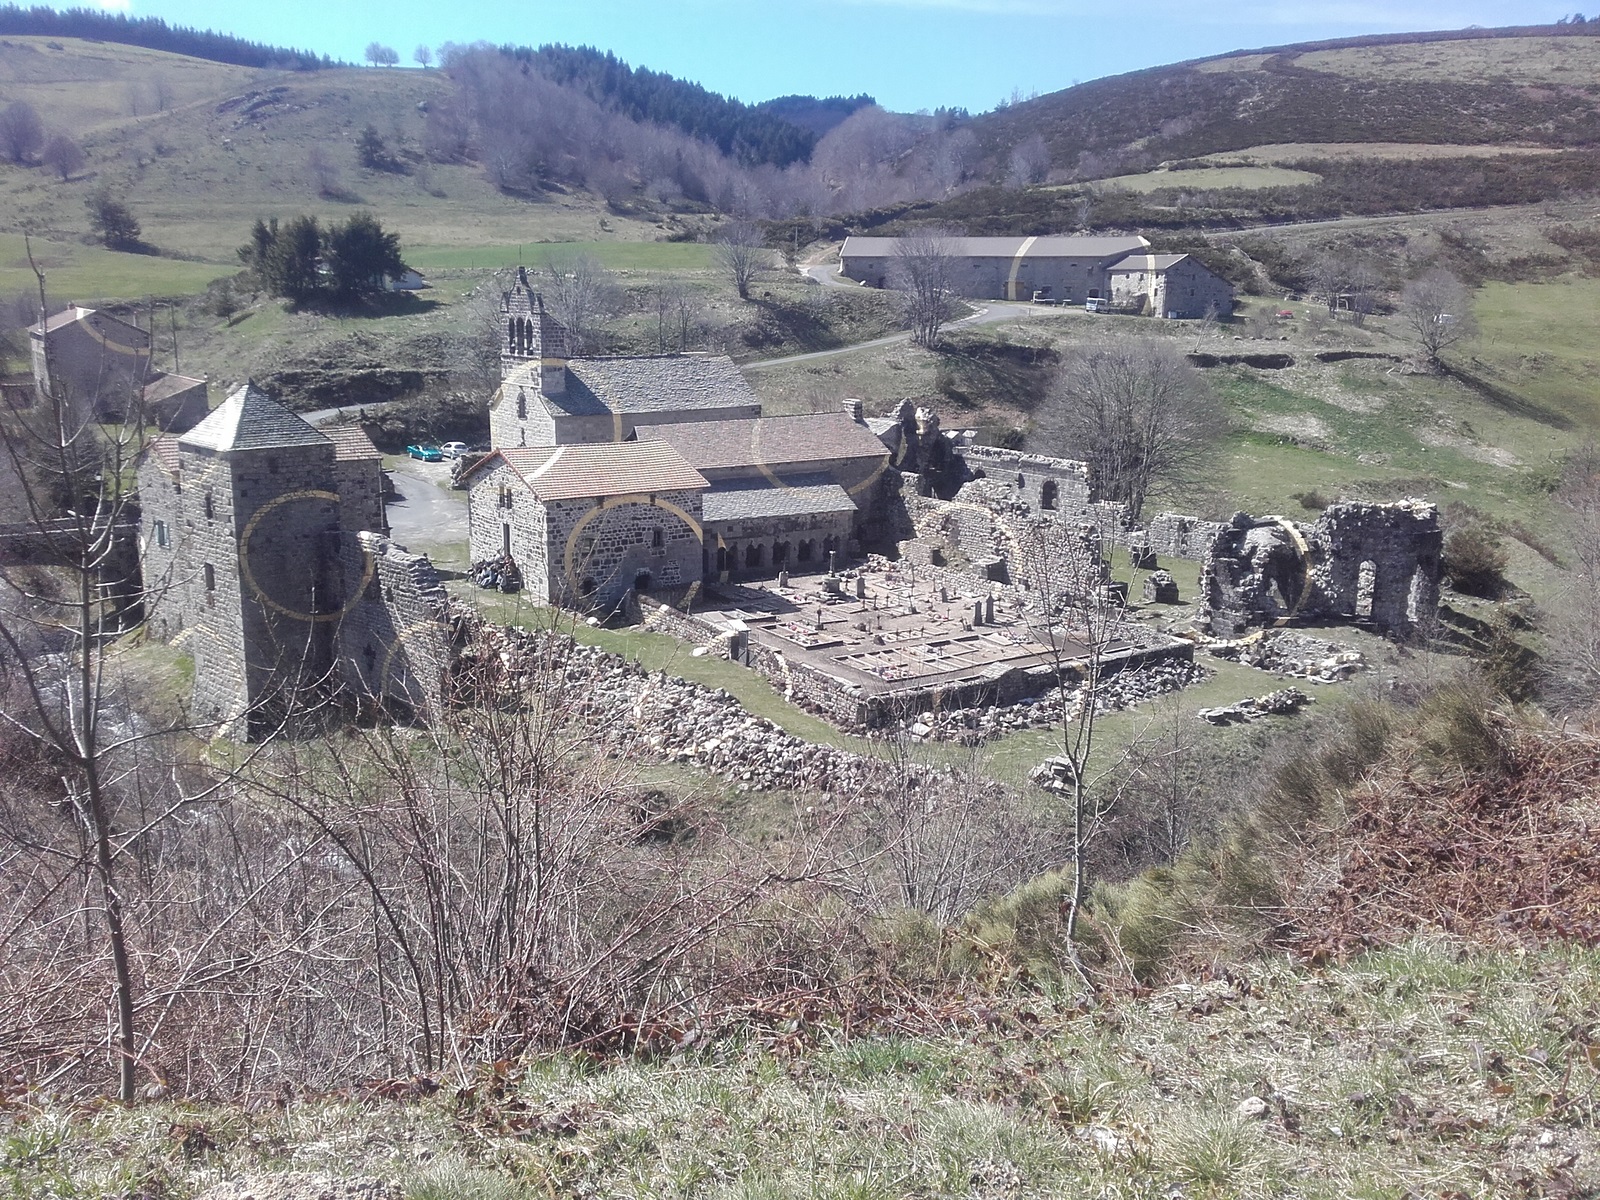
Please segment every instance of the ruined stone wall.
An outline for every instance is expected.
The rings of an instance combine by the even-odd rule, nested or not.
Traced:
[[[1227,526],[1222,523],[1180,514],[1163,513],[1151,520],[1145,531],[1148,547],[1156,555],[1202,561],[1217,537]]]
[[[407,553],[377,533],[363,531],[339,533],[337,540],[344,594],[350,598],[338,627],[337,665],[340,684],[361,696],[400,706],[426,719],[436,719],[445,700],[447,680],[452,661],[452,627],[448,597],[428,557]]]
[[[1393,504],[1337,503],[1325,509],[1311,530],[1313,603],[1319,615],[1366,618],[1381,630],[1404,635],[1431,624],[1437,614],[1443,535],[1435,505],[1421,500],[1408,500]]]
[[[1055,510],[1078,511],[1086,507],[1092,500],[1089,469],[1086,463],[994,447],[971,446],[963,449],[962,455],[973,472],[981,471],[992,482],[1008,485],[1017,499],[1042,512]]]
[[[684,588],[703,576],[701,492],[685,490],[645,496],[614,498],[602,502],[590,500],[551,501],[544,504],[548,553],[546,572],[550,603],[612,607],[638,584],[639,590]]]
[[[1344,502],[1330,506],[1313,525],[1239,515],[1216,535],[1203,563],[1201,579],[1206,623],[1217,636],[1235,636],[1251,625],[1293,618],[1367,620],[1379,631],[1405,637],[1432,624],[1437,612],[1443,534],[1435,506],[1422,500],[1410,500],[1392,504]]]

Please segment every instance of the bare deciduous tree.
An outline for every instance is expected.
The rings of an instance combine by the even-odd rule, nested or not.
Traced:
[[[888,284],[901,294],[904,313],[916,344],[930,348],[936,344],[943,326],[954,316],[959,296],[955,272],[957,260],[954,232],[941,228],[923,229],[899,239],[889,266]]]
[[[430,68],[433,61],[433,52],[430,47],[425,44],[420,44],[414,49],[412,57],[417,64],[425,69]]]
[[[1040,518],[1019,532],[1018,556],[1028,579],[1033,608],[1030,617],[1033,638],[1050,648],[1060,686],[1055,693],[1059,734],[1058,752],[1034,770],[1033,781],[1062,803],[1067,845],[1068,889],[1062,906],[1066,957],[1082,983],[1093,992],[1100,986],[1082,955],[1078,932],[1088,898],[1094,852],[1124,803],[1133,775],[1123,768],[1138,739],[1105,762],[1096,750],[1103,684],[1113,670],[1112,648],[1122,636],[1127,617],[1123,593],[1107,587],[1106,551],[1094,529],[1069,528],[1060,522]]]
[[[86,161],[86,156],[78,143],[65,134],[57,133],[49,138],[42,150],[41,161],[58,175],[63,182],[69,180],[73,173],[81,169]]]
[[[392,66],[398,63],[399,59],[398,53],[391,47],[386,46],[374,40],[368,44],[365,50],[365,59],[374,66]]]
[[[760,229],[754,224],[746,221],[734,221],[727,224],[719,233],[714,244],[714,255],[719,268],[732,284],[741,300],[748,300],[751,283],[770,262],[771,256],[765,245]]]
[[[1226,426],[1223,410],[1203,378],[1174,348],[1163,342],[1139,341],[1088,345],[1072,352],[1063,364],[1030,440],[1045,451],[1087,461],[1101,498],[1126,504],[1131,518],[1138,520],[1152,489],[1186,482],[1215,446]]]
[[[1407,283],[1402,291],[1400,310],[1403,322],[1425,365],[1432,371],[1443,367],[1442,354],[1475,337],[1478,330],[1473,312],[1471,291],[1454,274],[1442,269],[1437,269]]]
[[[1009,157],[1005,182],[1008,187],[1016,189],[1044,182],[1049,175],[1051,160],[1049,149],[1042,135],[1035,133],[1014,147]]]
[[[698,339],[702,324],[705,307],[703,299],[695,288],[680,280],[673,280],[652,288],[649,297],[650,310],[657,319],[658,351],[663,354],[673,350],[680,352],[688,350]]]
[[[539,276],[539,286],[551,311],[566,327],[572,352],[576,354],[595,354],[601,345],[606,320],[615,313],[617,302],[617,289],[613,275],[594,255],[579,254],[570,256],[550,256]]]
[[[1355,323],[1360,324],[1374,311],[1381,282],[1379,274],[1360,258],[1344,250],[1329,250],[1316,258],[1311,267],[1312,293],[1322,303],[1330,314],[1347,312]]]
[[[13,164],[23,165],[31,161],[44,145],[45,135],[43,123],[34,107],[25,101],[18,100],[13,102],[0,112],[0,155]]]

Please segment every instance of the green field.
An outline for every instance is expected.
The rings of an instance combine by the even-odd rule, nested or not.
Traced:
[[[454,246],[421,246],[406,249],[406,262],[420,270],[444,268],[499,268],[523,265],[532,268],[580,255],[591,256],[610,270],[685,271],[709,270],[714,264],[713,248],[707,244],[689,243],[601,241],[530,241],[516,245]]]
[[[152,295],[160,297],[185,295],[203,291],[212,280],[234,273],[237,268],[223,264],[114,252],[96,246],[34,238],[32,247],[36,264],[46,273],[48,292],[54,300],[85,302],[108,300],[135,300]],[[36,286],[21,234],[0,233],[0,293],[33,293]]]

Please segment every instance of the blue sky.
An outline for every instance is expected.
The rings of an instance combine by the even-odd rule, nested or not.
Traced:
[[[101,7],[313,50],[356,62],[374,38],[397,49],[408,65],[415,45],[473,41],[589,44],[751,102],[789,93],[836,94],[873,93],[886,107],[906,111],[948,105],[986,111],[1015,90],[1048,92],[1087,79],[1242,48],[1356,34],[1551,22],[1570,10],[1518,0],[1330,0],[1324,4],[1249,0],[950,0],[543,0],[521,4],[484,0],[390,0],[382,5],[331,0],[100,0]]]

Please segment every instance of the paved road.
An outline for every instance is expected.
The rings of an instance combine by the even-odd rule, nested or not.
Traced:
[[[309,411],[300,414],[304,420],[315,426],[332,423],[344,417],[355,417],[361,414],[371,414],[379,412],[401,401],[389,401],[358,405],[353,405]]]
[[[750,371],[822,359],[863,349],[893,345],[910,341],[910,332],[903,332],[838,348],[740,364],[743,371]],[[1029,304],[997,301],[988,301],[972,315],[950,323],[947,328],[982,325],[1022,319],[1035,310]],[[827,287],[856,288],[860,285],[839,275],[833,265],[823,264],[803,267],[803,273]]]
[[[397,495],[388,502],[387,514],[394,540],[416,551],[426,545],[465,544],[468,538],[466,492],[447,490],[450,462],[430,463],[404,458],[390,471]]]

